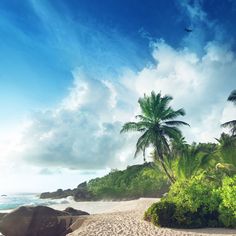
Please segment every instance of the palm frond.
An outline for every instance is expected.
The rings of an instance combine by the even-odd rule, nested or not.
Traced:
[[[141,121],[142,122],[128,122],[124,124],[120,132],[121,133],[123,133],[132,131],[136,132],[134,131],[142,132],[149,128],[151,124],[149,122],[145,122]]]
[[[234,120],[226,122],[221,125],[223,128],[229,128],[236,127],[236,120]]]
[[[140,106],[142,113],[147,117],[151,117],[149,118],[153,117],[153,114],[150,103],[150,98],[147,96],[145,94],[143,98],[139,98],[138,102]]]
[[[221,127],[225,128],[229,128],[232,135],[235,135],[236,133],[236,120],[231,120],[233,121],[229,121],[222,124]]]
[[[150,133],[148,129],[141,137],[140,136],[136,144],[136,150],[134,156],[135,157],[137,156],[140,151],[144,152],[143,153],[144,158],[145,156],[145,151],[148,146],[150,141],[149,139]]]
[[[148,122],[153,122],[153,120],[148,117],[147,117],[143,115],[136,115],[135,117],[136,119],[140,119],[141,121]]]
[[[164,95],[166,96],[163,96],[159,102],[159,103],[156,104],[154,113],[156,114],[154,115],[160,118],[162,118],[165,113],[168,109],[169,108],[170,108],[169,111],[172,110],[169,106],[170,101],[174,99],[170,96],[168,95]]]
[[[228,98],[228,101],[230,101],[234,103],[236,106],[236,90],[233,90]]]
[[[170,109],[168,113],[164,116],[163,115],[162,120],[172,120],[178,117],[179,116],[184,116],[185,114],[185,112],[183,108],[179,109],[175,111],[172,109]]]
[[[163,124],[162,128],[164,132],[164,136],[165,135],[172,139],[176,139],[180,136],[182,136],[182,132],[176,127],[171,127],[164,125]]]
[[[168,121],[164,122],[166,124],[164,125],[173,126],[178,126],[185,125],[190,127],[191,126],[187,123],[182,121],[178,121],[174,120],[175,121]]]

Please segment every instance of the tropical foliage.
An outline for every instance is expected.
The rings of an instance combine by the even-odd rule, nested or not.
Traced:
[[[236,176],[232,177],[225,176],[220,182],[214,181],[214,179],[209,179],[207,175],[202,175],[202,174],[186,181],[179,181],[174,184],[169,192],[167,197],[162,198],[161,202],[155,203],[145,212],[145,219],[152,222],[156,225],[164,227],[187,228],[212,227],[236,227],[236,207],[235,203],[236,191]]]
[[[180,136],[182,136],[180,129],[178,127],[182,125],[188,125],[187,123],[176,119],[177,117],[185,115],[185,111],[181,108],[182,109],[175,110],[168,105],[173,98],[170,96],[161,96],[161,92],[157,94],[153,91],[150,96],[144,95],[144,97],[139,99],[138,102],[142,113],[135,117],[139,120],[136,122],[129,122],[124,124],[122,128],[121,132],[128,132],[132,131],[141,132],[141,135],[137,142],[135,156],[141,151],[145,158],[145,150],[150,146],[154,148],[155,152],[155,156],[161,165],[166,174],[171,182],[174,183],[175,179],[168,169],[166,164],[165,157],[170,151],[169,143],[171,139],[176,140]]]
[[[219,195],[215,191],[217,187],[216,183],[202,175],[201,175],[185,181],[179,181],[174,184],[169,192],[167,197],[162,198],[161,202],[153,204],[148,210],[145,214],[145,219],[151,221],[155,224],[163,227],[192,228],[205,227],[220,226],[219,219],[218,221],[219,214],[217,210],[220,203]],[[164,215],[167,215],[167,218],[163,218]]]
[[[229,128],[232,135],[236,135],[236,120],[231,120],[233,121],[224,122],[226,123],[222,124],[222,127],[227,128]],[[230,101],[234,103],[235,106],[236,104],[236,90],[233,90],[228,98],[228,101]]]
[[[146,148],[151,147],[154,149],[151,153],[154,162],[157,166],[161,165],[172,184],[168,193],[161,201],[152,205],[145,213],[145,219],[152,222],[157,225],[165,227],[184,227],[188,228],[209,227],[236,227],[236,204],[235,206],[236,193],[236,120],[230,121],[223,124],[222,127],[230,128],[230,134],[222,133],[220,138],[216,139],[217,143],[195,143],[189,144],[186,142],[179,129],[179,125],[189,125],[185,122],[176,120],[177,117],[185,114],[183,109],[175,110],[168,106],[172,98],[168,96],[162,97],[160,93],[156,94],[152,91],[151,96],[145,96],[138,101],[141,109],[141,114],[137,116],[138,122],[129,122],[123,125],[121,132],[133,131],[137,131],[142,133],[136,144],[136,154],[142,151],[145,157]],[[227,99],[236,105],[236,89],[230,95]]]
[[[108,174],[102,177],[93,179],[87,182],[84,182],[78,185],[77,188],[64,190],[60,189],[54,192],[45,192],[40,195],[41,198],[64,198],[69,196],[73,196],[75,201],[81,201],[104,200],[104,199],[109,200],[133,199],[143,197],[161,197],[163,193],[167,192],[169,188],[169,184],[166,177],[162,173],[159,168],[151,163],[143,163],[145,164],[131,166],[124,170],[113,170]]]
[[[118,170],[114,170],[107,175],[103,177],[94,179],[88,182],[88,188],[91,193],[98,199],[132,199],[142,197],[161,197],[164,192],[168,191],[169,186],[167,182],[167,178],[163,175],[157,166],[154,166],[150,163],[146,163],[142,165],[136,165],[128,167],[127,169],[122,171]]]
[[[224,178],[222,182],[222,186],[219,190],[220,197],[222,200],[219,206],[219,210],[220,216],[219,214],[219,219],[223,224],[224,226],[228,227],[232,227],[236,228],[236,200],[235,202],[236,196],[236,174],[233,178],[227,177]]]
[[[141,114],[136,116],[137,122],[129,122],[123,125],[121,132],[136,131],[141,133],[136,145],[136,155],[140,152],[145,156],[146,148],[151,148],[150,156],[154,162],[131,166],[122,171],[118,170],[114,170],[107,175],[101,178],[92,179],[87,183],[80,184],[76,189],[70,190],[58,190],[52,193],[45,193],[42,197],[62,197],[73,195],[75,199],[79,200],[124,199],[130,199],[142,197],[160,197],[169,190],[169,191],[161,201],[152,205],[145,213],[145,219],[152,222],[156,225],[167,227],[187,228],[210,227],[236,227],[236,134],[232,128],[234,123],[223,124],[224,127],[231,127],[230,134],[222,133],[220,137],[216,139],[216,143],[196,143],[188,144],[180,131],[179,126],[189,124],[176,119],[185,114],[183,109],[175,110],[168,105],[172,99],[170,96],[161,96],[161,94],[152,92],[150,96],[146,95],[138,101],[140,106]],[[228,99],[236,104],[236,89],[231,94]]]
[[[223,163],[227,163],[233,167],[236,167],[236,137],[228,134],[222,133],[220,138],[219,139],[215,139],[218,141],[219,145],[219,154]]]
[[[176,174],[176,178],[181,179],[189,179],[199,173],[207,169],[215,164],[217,159],[216,148],[214,144],[198,144],[194,143],[191,145],[186,145],[181,154],[182,155],[176,156],[175,162],[177,163],[175,173]]]

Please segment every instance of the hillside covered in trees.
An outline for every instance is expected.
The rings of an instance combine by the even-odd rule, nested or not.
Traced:
[[[75,201],[101,200],[101,199],[114,200],[129,199],[133,199],[141,197],[161,197],[163,193],[167,192],[169,184],[165,176],[157,166],[152,163],[145,163],[142,165],[138,165],[130,166],[125,170],[113,170],[107,175],[103,177],[90,180],[87,184],[86,182],[80,184],[77,188],[64,190],[60,189],[54,192],[46,192],[41,194],[40,198],[63,198],[69,196],[74,196]]]

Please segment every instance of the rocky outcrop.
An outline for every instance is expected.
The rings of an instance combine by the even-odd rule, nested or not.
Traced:
[[[8,236],[64,236],[72,230],[69,228],[76,220],[78,215],[84,214],[89,214],[86,212],[78,211],[72,208],[73,209],[62,211],[58,211],[48,207],[42,206],[32,207],[22,206],[12,212],[7,214],[1,219],[0,224],[0,231],[3,235]]]
[[[73,189],[69,189],[65,190],[59,189],[57,191],[53,192],[45,192],[40,195],[40,198],[45,199],[45,198],[49,198],[56,199],[65,198],[69,196],[73,196],[75,201],[85,201],[94,200],[94,198],[92,194],[88,191],[87,184],[85,181],[77,186],[77,188]]]
[[[56,199],[65,198],[69,196],[73,196],[75,192],[75,189],[72,190],[70,189],[65,190],[59,189],[57,191],[53,192],[47,192],[41,193],[40,198],[43,199],[49,198]]]
[[[88,189],[88,187],[87,182],[82,182],[84,183],[79,184],[75,190],[74,194],[73,197],[74,195],[74,200],[77,201],[86,201],[95,200],[94,196],[92,194]]]

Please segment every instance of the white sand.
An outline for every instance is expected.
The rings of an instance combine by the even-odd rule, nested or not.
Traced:
[[[123,211],[128,211],[137,209],[138,205],[141,202],[139,201],[143,201],[147,202],[147,207],[151,205],[154,202],[156,202],[160,200],[156,198],[140,198],[139,200],[121,201],[96,201],[80,202],[72,201],[71,199],[69,203],[61,204],[50,205],[49,207],[51,207],[58,210],[63,210],[68,207],[73,207],[73,208],[85,211],[91,214],[109,213]]]
[[[54,205],[53,208],[57,209],[62,210],[71,205],[71,207],[89,212],[89,213],[93,215],[87,216],[83,216],[79,217],[77,221],[72,226],[73,232],[66,236],[118,236],[116,235],[125,236],[167,236],[171,235],[182,236],[211,236],[236,235],[236,230],[224,229],[197,229],[179,230],[163,228],[159,228],[155,226],[150,223],[143,220],[143,215],[145,210],[154,202],[158,201],[158,199],[142,198],[142,199],[130,201],[112,202],[74,202],[67,204]]]

